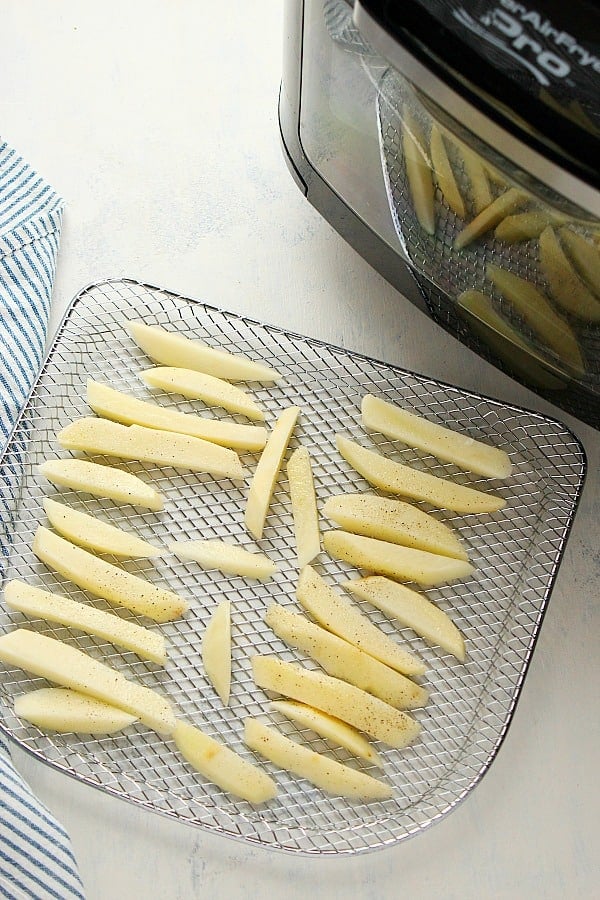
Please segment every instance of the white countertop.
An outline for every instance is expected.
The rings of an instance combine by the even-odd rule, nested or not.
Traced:
[[[266,896],[349,898],[537,898],[598,896],[598,659],[600,563],[600,435],[509,380],[452,339],[410,305],[359,258],[304,199],[288,174],[279,145],[277,99],[281,65],[282,14],[278,0],[254,3],[177,0],[84,1],[0,0],[1,133],[67,200],[51,321],[54,328],[71,297],[88,282],[125,274],[276,324],[562,419],[584,442],[590,473],[514,721],[490,773],[455,812],[418,837],[393,848],[352,858],[312,859],[252,847],[148,813],[75,782],[15,750],[15,760],[36,791],[71,832],[89,898],[242,898]]]

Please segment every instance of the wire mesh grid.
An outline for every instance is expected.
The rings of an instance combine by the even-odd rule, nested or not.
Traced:
[[[365,804],[325,794],[301,779],[260,761],[278,782],[278,797],[260,809],[236,800],[199,776],[178,754],[173,744],[140,725],[106,738],[48,734],[15,718],[13,697],[45,682],[8,667],[0,675],[4,730],[26,750],[88,784],[179,820],[269,847],[308,854],[353,853],[382,847],[414,835],[450,811],[475,786],[490,764],[509,726],[576,508],[585,473],[584,453],[575,437],[560,423],[417,375],[130,280],[112,280],[85,288],[70,307],[2,460],[3,541],[11,544],[2,572],[3,583],[14,577],[108,609],[44,567],[30,550],[37,525],[44,522],[42,499],[50,495],[160,545],[178,539],[225,538],[264,552],[279,566],[274,578],[264,583],[223,575],[167,556],[123,563],[126,569],[170,588],[190,601],[183,619],[160,626],[168,642],[169,662],[164,669],[80,632],[0,610],[0,632],[21,624],[65,640],[168,696],[179,714],[257,763],[242,741],[243,718],[254,715],[307,745],[392,783],[394,799]],[[244,484],[137,463],[115,463],[154,484],[167,498],[163,512],[152,513],[52,487],[36,471],[41,461],[63,455],[55,441],[56,432],[77,416],[90,414],[84,399],[88,377],[175,409],[219,417],[223,412],[180,397],[149,391],[137,376],[151,364],[122,327],[127,318],[137,318],[270,363],[286,375],[278,386],[251,385],[270,425],[285,406],[296,403],[303,409],[289,450],[302,443],[311,451],[319,507],[333,494],[372,489],[336,453],[334,437],[338,431],[413,466],[504,495],[507,506],[494,516],[457,516],[420,506],[458,530],[476,568],[468,580],[427,591],[428,597],[449,613],[467,641],[466,664],[430,647],[364,601],[358,605],[371,620],[425,659],[428,706],[415,712],[423,731],[414,745],[402,751],[379,746],[383,770],[365,764],[270,709],[269,697],[252,683],[251,656],[267,652],[317,668],[300,653],[290,651],[266,626],[262,616],[273,600],[294,609],[297,575],[291,511],[284,468],[277,484],[262,540],[255,545],[243,527],[247,486],[258,455],[242,454],[247,477]],[[361,429],[360,397],[370,391],[434,420],[505,448],[511,456],[515,471],[505,483],[489,482]],[[202,632],[219,599],[232,600],[232,697],[224,708],[202,670],[200,647]],[[314,565],[332,586],[339,585],[353,570],[321,553]]]

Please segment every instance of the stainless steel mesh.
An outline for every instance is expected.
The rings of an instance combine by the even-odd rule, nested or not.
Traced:
[[[303,410],[291,447],[302,443],[311,450],[320,506],[332,493],[366,489],[368,485],[342,461],[335,450],[334,433],[339,430],[369,444],[360,425],[360,396],[369,391],[507,449],[514,464],[514,475],[501,485],[470,478],[452,466],[375,436],[375,443],[382,451],[420,468],[503,493],[508,503],[499,514],[481,517],[433,513],[458,529],[476,567],[468,581],[427,591],[430,597],[448,611],[465,636],[468,656],[465,665],[428,647],[405,628],[400,636],[427,661],[430,703],[416,714],[423,727],[421,739],[403,752],[379,746],[384,763],[383,776],[394,785],[394,799],[365,805],[326,795],[304,781],[264,764],[278,782],[279,795],[264,808],[255,809],[208,783],[184,762],[173,745],[142,726],[103,739],[45,734],[13,716],[12,697],[44,682],[4,667],[0,679],[4,731],[32,754],[90,785],[188,823],[275,848],[311,854],[351,853],[382,847],[414,835],[447,813],[475,786],[492,761],[511,720],[576,507],[585,471],[584,454],[575,437],[560,423],[378,362],[126,279],[96,284],[82,291],[70,307],[3,458],[1,470],[2,538],[12,545],[2,571],[3,582],[17,577],[79,599],[83,592],[47,571],[30,550],[44,496],[59,494],[35,472],[40,461],[62,454],[55,442],[55,433],[76,416],[90,414],[83,397],[89,376],[146,398],[149,393],[137,374],[150,363],[121,327],[124,319],[137,317],[271,363],[286,374],[280,387],[255,386],[271,424],[282,407],[296,402]],[[298,660],[265,626],[262,615],[271,600],[295,607],[296,564],[286,475],[281,473],[260,547],[280,566],[274,579],[264,584],[207,571],[169,557],[126,563],[126,569],[165,584],[189,599],[191,608],[182,620],[161,626],[170,646],[166,670],[76,631],[35,621],[30,626],[63,639],[167,694],[179,713],[248,758],[255,759],[242,742],[242,721],[247,714],[274,721],[287,733],[346,762],[348,755],[270,712],[268,697],[252,683],[250,657],[267,651]],[[168,497],[163,513],[142,512],[74,492],[62,491],[64,502],[130,528],[154,543],[208,537],[234,538],[253,548],[242,524],[247,486],[140,464],[122,464],[153,483]],[[232,600],[233,678],[231,706],[225,710],[204,675],[200,658],[200,635],[217,602],[226,595]],[[331,584],[344,580],[351,570],[321,554],[316,565]],[[361,609],[389,634],[398,635],[394,623],[364,602]],[[198,410],[201,404],[162,394],[158,402],[186,411]],[[8,630],[25,619],[1,609],[0,630]],[[249,478],[258,457],[247,453],[242,457]]]

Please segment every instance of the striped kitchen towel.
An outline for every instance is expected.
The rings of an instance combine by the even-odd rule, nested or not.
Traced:
[[[36,376],[43,356],[61,226],[63,202],[47,183],[8,145],[0,142],[0,453],[4,446]],[[0,734],[0,896],[10,898],[30,898],[67,900],[84,896],[69,837],[64,829],[30,790],[12,765],[6,740]],[[6,522],[6,497],[0,491],[0,521]],[[1,540],[10,530],[0,528],[0,554],[5,557],[9,549]]]

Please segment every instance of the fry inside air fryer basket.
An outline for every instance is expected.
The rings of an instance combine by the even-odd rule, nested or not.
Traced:
[[[588,288],[579,276],[571,264],[560,243],[553,228],[549,226],[542,233],[539,240],[539,255],[541,268],[548,284],[550,294],[555,302],[568,313],[580,320],[595,323],[600,322],[600,302]]]
[[[427,144],[421,127],[406,104],[403,111],[402,143],[408,182],[416,216],[421,226],[428,234],[433,235],[435,231],[434,185],[430,161],[427,150]]]
[[[480,237],[499,224],[501,220],[524,204],[528,198],[525,193],[515,188],[510,188],[505,193],[501,195],[473,219],[457,236],[454,243],[455,249],[462,249],[470,243]]]

